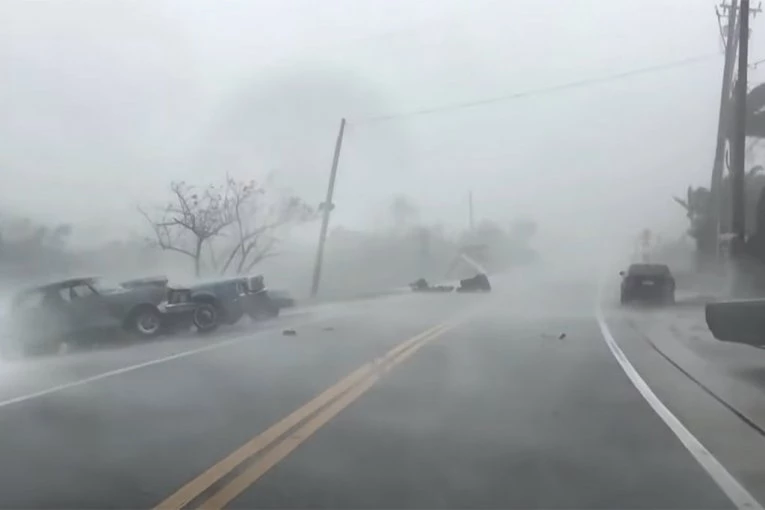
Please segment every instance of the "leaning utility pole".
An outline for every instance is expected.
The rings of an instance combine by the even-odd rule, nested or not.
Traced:
[[[722,15],[718,9],[718,19],[721,20],[723,16],[727,16],[727,25],[724,29],[723,41],[725,50],[725,54],[718,121],[718,129],[710,189],[712,201],[712,213],[715,238],[715,256],[719,261],[719,236],[721,232],[722,204],[722,178],[724,170],[725,149],[729,131],[730,121],[730,89],[738,43],[738,22],[737,18],[738,0],[732,0],[731,4],[721,4]],[[721,23],[721,36],[723,33],[723,27]]]
[[[329,182],[325,201],[320,205],[323,213],[320,234],[314,267],[311,291],[311,297],[315,297],[318,291],[320,280],[324,249],[327,235],[330,214],[335,205],[332,203],[337,170],[343,139],[346,122],[345,117],[341,121],[339,131],[336,142],[331,170]]]
[[[746,106],[748,71],[749,8],[749,0],[741,0],[740,12],[739,31],[738,72],[736,86],[735,109],[735,120],[731,150],[732,224],[732,233],[734,234],[733,255],[738,258],[742,253],[746,236],[745,213],[745,172]]]

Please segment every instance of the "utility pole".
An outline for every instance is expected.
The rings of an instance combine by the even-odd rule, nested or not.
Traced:
[[[733,256],[739,258],[742,254],[746,237],[745,212],[745,173],[746,105],[748,70],[749,9],[749,0],[741,0],[740,8],[738,66],[738,73],[736,85],[735,114],[735,120],[733,137],[731,149],[732,222],[732,232],[734,235]]]
[[[722,202],[722,179],[724,168],[725,151],[730,117],[730,89],[738,43],[739,24],[737,15],[738,5],[738,0],[732,0],[731,4],[723,3],[720,7],[723,13],[718,10],[718,19],[721,20],[723,16],[727,16],[727,27],[721,26],[721,35],[724,31],[723,41],[725,50],[725,59],[723,72],[718,122],[718,128],[712,175],[712,179],[710,188],[712,201],[712,209],[715,239],[715,257],[719,261],[719,236],[721,232]]]
[[[471,190],[468,197],[469,203],[469,228],[471,232],[474,230],[474,224],[473,195]]]
[[[323,256],[331,210],[335,208],[332,202],[337,170],[343,139],[346,122],[346,118],[342,118],[336,142],[328,187],[325,201],[320,205],[323,213],[320,234],[314,267],[311,291],[311,297],[315,297],[318,292],[323,261]]]

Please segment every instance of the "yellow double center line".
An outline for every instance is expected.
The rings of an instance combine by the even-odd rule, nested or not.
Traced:
[[[159,504],[156,508],[178,510],[189,507],[193,502],[201,500],[202,493],[208,493],[205,500],[192,506],[207,509],[219,509],[224,507],[288,455],[310,436],[368,390],[388,371],[411,356],[429,341],[434,339],[456,326],[456,322],[436,326],[400,344],[380,358],[364,365],[247,443],[194,479]],[[258,457],[234,476],[217,491],[211,488],[228,475],[257,456]]]

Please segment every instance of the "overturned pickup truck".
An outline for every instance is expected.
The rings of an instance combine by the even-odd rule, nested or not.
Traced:
[[[482,273],[480,273],[474,277],[460,280],[459,286],[447,285],[438,285],[432,286],[428,284],[427,280],[421,278],[409,284],[410,288],[415,292],[429,292],[433,293],[444,292],[491,292],[491,286],[487,276]]]
[[[722,301],[705,304],[705,316],[707,325],[715,338],[721,341],[745,344],[760,347],[765,345],[765,299],[745,299],[741,300]]]

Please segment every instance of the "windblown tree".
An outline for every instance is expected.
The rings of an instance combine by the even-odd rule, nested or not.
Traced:
[[[205,188],[199,189],[182,181],[171,183],[170,187],[173,198],[158,214],[153,215],[139,208],[141,213],[153,229],[156,245],[163,250],[177,252],[193,259],[195,276],[200,276],[203,250],[234,221],[232,207],[233,201],[229,194],[228,186],[209,185]]]
[[[316,217],[316,212],[298,197],[292,196],[282,196],[270,200],[265,189],[256,185],[253,180],[244,184],[228,177],[227,187],[231,201],[232,222],[229,234],[226,238],[231,240],[224,249],[224,258],[218,269],[221,274],[232,272],[236,274],[247,274],[261,261],[278,254],[275,250],[281,236],[290,225],[307,221]]]
[[[184,182],[171,183],[172,200],[160,211],[153,215],[138,209],[153,229],[155,244],[163,250],[176,252],[187,256],[193,260],[195,276],[200,276],[204,262],[206,258],[211,268],[221,274],[232,273],[239,274],[249,272],[257,263],[274,254],[281,230],[291,223],[310,219],[314,212],[297,197],[282,197],[274,201],[269,201],[265,190],[253,181],[241,182],[227,176],[224,185],[210,184],[205,188],[199,189]]]
[[[684,208],[690,223],[688,233],[696,242],[698,263],[708,262],[717,249],[718,240],[714,214],[714,198],[709,188],[703,187],[694,188],[689,186],[685,198],[673,197],[674,201]],[[762,145],[761,135],[764,131],[750,132],[745,154],[747,166],[751,168],[745,176],[745,218],[747,235],[753,235],[755,231],[757,203],[761,192],[765,187],[765,174],[761,165],[755,163],[762,158],[758,152]],[[731,176],[729,170],[722,179],[719,192],[720,208],[720,234],[729,234],[731,230],[732,197]],[[747,100],[749,108],[765,99],[765,87],[759,86],[756,101]],[[756,124],[752,117],[748,121],[748,129]],[[758,117],[759,126],[765,126],[765,119]],[[730,167],[728,160],[725,167]]]
[[[708,188],[702,187],[695,188],[689,187],[685,198],[672,197],[685,211],[690,223],[688,234],[696,240],[700,249],[709,249],[713,251],[715,242],[712,215],[713,198]],[[746,226],[748,235],[754,234],[757,215],[757,204],[761,193],[765,186],[765,174],[762,166],[755,166],[748,171],[745,177],[745,212]],[[727,233],[731,231],[731,214],[732,210],[731,199],[731,181],[729,173],[723,179],[721,187],[721,211],[720,226],[721,233]]]

